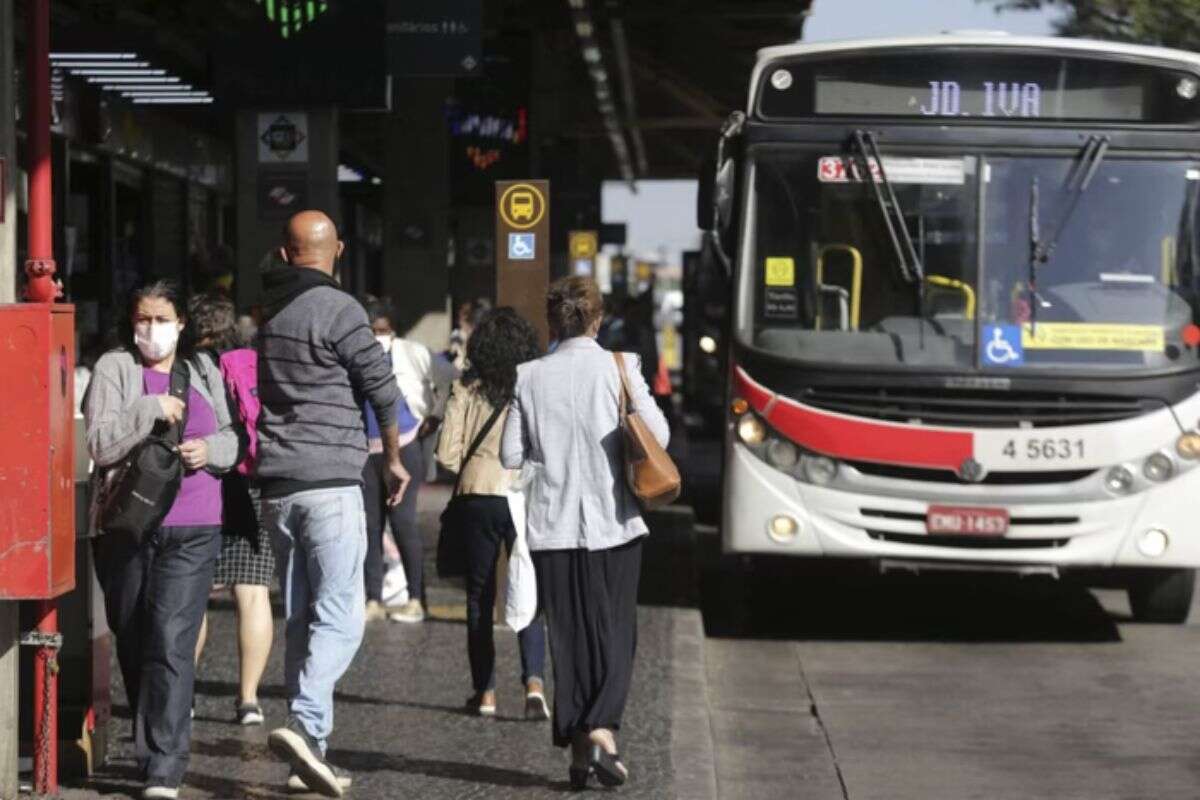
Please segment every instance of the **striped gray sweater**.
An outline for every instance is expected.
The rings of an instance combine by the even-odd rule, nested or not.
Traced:
[[[303,267],[283,267],[264,274],[265,320],[258,332],[258,392],[262,408],[258,423],[256,479],[264,497],[276,497],[312,489],[360,484],[367,453],[362,407],[364,398],[370,403],[378,419],[395,419],[395,405],[401,397],[390,361],[373,336],[363,307],[324,273]]]

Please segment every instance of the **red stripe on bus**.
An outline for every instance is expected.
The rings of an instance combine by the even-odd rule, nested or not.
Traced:
[[[773,398],[773,393],[753,380],[741,367],[735,368],[734,379],[736,393],[747,401],[756,412],[762,413]]]
[[[966,431],[952,431],[872,422],[822,411],[771,393],[738,368],[735,374],[737,388],[759,412],[774,400],[766,419],[776,431],[802,446],[815,452],[842,459],[955,470],[974,453],[973,433]]]

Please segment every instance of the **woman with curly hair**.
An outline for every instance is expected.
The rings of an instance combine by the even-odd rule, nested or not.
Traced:
[[[455,496],[461,498],[455,515],[464,532],[466,563],[468,650],[474,692],[468,703],[469,710],[485,717],[496,713],[493,625],[493,611],[496,598],[496,568],[501,544],[511,551],[516,535],[505,495],[518,473],[504,469],[500,462],[501,434],[516,379],[516,365],[540,357],[535,328],[509,307],[486,312],[467,343],[468,372],[454,385],[447,407],[436,458],[447,470],[460,474]],[[543,721],[549,717],[543,682],[545,634],[539,618],[518,633],[525,693],[525,718]]]

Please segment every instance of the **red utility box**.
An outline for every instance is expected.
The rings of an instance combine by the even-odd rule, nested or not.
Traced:
[[[57,597],[75,588],[74,375],[74,309],[72,305],[30,303],[0,306],[0,428],[0,600],[47,599]]]

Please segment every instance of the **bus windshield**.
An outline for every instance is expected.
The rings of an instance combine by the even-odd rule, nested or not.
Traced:
[[[906,269],[899,258],[877,194],[862,176],[867,162],[837,155],[832,147],[828,153],[770,152],[755,160],[751,214],[751,259],[743,276],[744,291],[753,296],[753,340],[759,348],[806,361],[878,365],[971,366],[975,349],[974,317],[978,230],[978,166],[975,157],[884,157],[884,172],[893,189],[902,215],[923,270]],[[870,166],[878,180],[878,163]]]
[[[1195,308],[1200,288],[1194,231],[1200,164],[1175,160],[1130,160],[1110,155],[1097,161],[1085,183],[1088,159],[1070,156],[1006,158],[882,153],[883,164],[833,153],[770,150],[759,154],[754,164],[748,223],[749,240],[742,278],[743,333],[759,348],[786,357],[816,363],[965,370],[1080,369],[1159,370],[1195,366],[1200,338]],[[892,241],[902,218],[918,261],[915,270]],[[885,174],[895,194],[891,231],[877,188]]]

